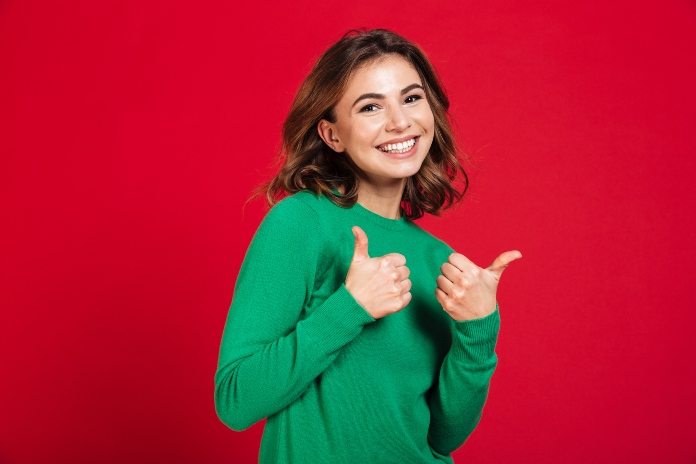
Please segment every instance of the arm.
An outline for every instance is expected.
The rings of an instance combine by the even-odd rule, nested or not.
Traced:
[[[449,352],[443,362],[440,372],[439,381],[429,399],[431,414],[431,419],[428,436],[431,447],[440,454],[448,455],[462,445],[479,422],[484,404],[487,397],[491,377],[497,364],[497,357],[494,351],[499,328],[499,313],[497,307],[493,313],[483,318],[466,321],[453,321],[453,341]]]
[[[215,377],[215,407],[221,421],[234,430],[242,430],[288,406],[304,392],[313,380],[333,362],[342,347],[358,335],[364,325],[374,320],[354,299],[343,285],[309,316],[300,321],[302,310],[311,297],[322,252],[321,222],[316,212],[300,200],[290,197],[278,203],[267,215],[253,238],[239,273],[232,302],[223,334],[217,371]]]
[[[501,253],[487,269],[481,269],[460,253],[450,253],[447,262],[441,266],[441,275],[437,277],[436,297],[453,321],[453,343],[442,365],[438,384],[430,400],[431,420],[429,431],[429,440],[434,450],[443,454],[449,454],[463,443],[478,423],[487,394],[491,377],[497,363],[495,348],[499,327],[499,312],[496,297],[497,287],[503,272],[510,263],[522,256],[518,250]]]

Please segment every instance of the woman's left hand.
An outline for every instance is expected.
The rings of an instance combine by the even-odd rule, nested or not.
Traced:
[[[489,315],[495,311],[497,286],[504,269],[513,261],[522,257],[519,251],[514,250],[503,253],[487,268],[483,269],[477,266],[466,257],[458,253],[453,253],[449,256],[448,261],[441,266],[441,274],[437,279],[436,297],[444,309],[454,320],[461,321],[477,319]]]

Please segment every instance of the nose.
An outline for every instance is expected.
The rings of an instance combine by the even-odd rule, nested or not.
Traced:
[[[394,131],[399,132],[403,131],[407,129],[411,126],[411,121],[408,115],[404,110],[404,108],[400,105],[392,105],[387,114],[387,122],[385,128],[385,130],[389,132]]]

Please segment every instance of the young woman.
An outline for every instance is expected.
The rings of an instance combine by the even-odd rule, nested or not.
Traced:
[[[517,250],[504,253],[484,270],[412,222],[426,213],[436,214],[463,196],[452,184],[461,173],[466,191],[467,179],[456,158],[454,140],[447,114],[448,100],[428,59],[418,47],[397,34],[384,30],[350,33],[323,54],[299,89],[283,129],[284,163],[279,172],[263,189],[272,207],[252,240],[241,268],[223,336],[216,378],[215,403],[219,418],[233,430],[242,430],[267,417],[260,453],[261,463],[421,463],[452,462],[450,453],[461,446],[479,421],[497,359],[494,351],[499,325],[496,290],[501,273],[511,261],[522,256]]]

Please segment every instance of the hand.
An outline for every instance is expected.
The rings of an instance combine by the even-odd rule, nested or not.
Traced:
[[[522,257],[521,253],[515,250],[503,253],[485,270],[477,266],[464,256],[458,253],[454,253],[449,256],[448,261],[441,266],[441,274],[437,279],[436,297],[446,312],[455,320],[460,321],[477,319],[492,314],[496,307],[496,292],[500,277],[507,266],[513,261]]]
[[[373,318],[377,319],[396,312],[404,308],[411,301],[411,281],[408,279],[410,272],[406,265],[406,259],[402,254],[392,253],[376,258],[370,258],[368,254],[368,239],[364,231],[356,225],[352,229],[355,238],[354,253],[345,283],[347,289],[353,297]]]

